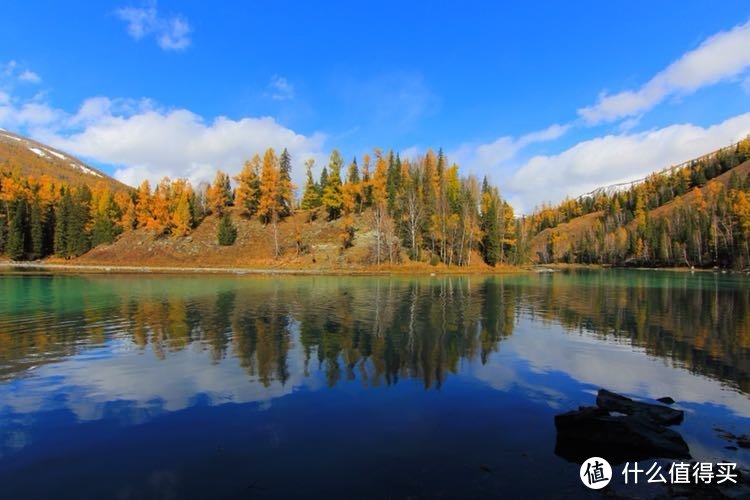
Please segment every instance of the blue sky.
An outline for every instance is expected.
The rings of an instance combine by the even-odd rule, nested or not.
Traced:
[[[467,172],[489,176],[519,211],[528,211],[540,203],[582,193],[600,185],[632,179],[737,140],[750,132],[750,6],[745,2],[524,2],[514,6],[495,2],[199,2],[66,2],[29,0],[6,2],[0,22],[0,127],[33,136],[87,160],[130,184],[167,175],[197,181],[210,178],[217,167],[235,173],[244,159],[269,146],[290,148],[301,180],[303,160],[313,156],[321,166],[334,146],[350,157],[370,151],[372,147],[392,148],[409,157],[440,146]]]

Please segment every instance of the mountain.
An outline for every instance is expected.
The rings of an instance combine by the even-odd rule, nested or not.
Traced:
[[[530,239],[527,256],[535,263],[565,262],[610,264],[615,265],[729,267],[745,269],[750,262],[750,136],[740,142],[678,165],[660,170],[638,181],[599,188],[576,199],[568,199],[556,207],[544,207],[523,221],[525,233]]]
[[[131,189],[130,187],[105,174],[75,157],[49,146],[23,136],[5,130],[0,128],[0,173],[13,173],[23,176],[40,176],[45,175],[72,185],[85,184],[93,186],[103,181],[114,192]]]

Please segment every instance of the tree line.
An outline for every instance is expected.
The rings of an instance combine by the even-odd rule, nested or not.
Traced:
[[[474,176],[460,177],[458,165],[449,163],[443,152],[430,150],[415,159],[402,159],[398,153],[376,149],[362,157],[361,166],[355,157],[347,166],[339,151],[333,150],[318,179],[314,179],[315,159],[306,160],[306,181],[299,199],[295,196],[298,190],[291,182],[292,160],[286,148],[279,155],[271,147],[262,155],[255,154],[233,178],[219,169],[212,184],[203,183],[195,189],[188,180],[163,178],[153,189],[146,180],[137,189],[112,191],[103,181],[92,188],[85,184],[73,186],[47,176],[22,176],[0,173],[0,252],[14,260],[32,260],[54,255],[66,258],[78,256],[100,244],[111,243],[123,232],[143,228],[161,236],[184,237],[199,225],[206,216],[213,214],[220,218],[217,233],[218,244],[232,245],[238,233],[230,214],[258,220],[273,229],[274,256],[281,256],[278,225],[296,210],[306,210],[308,223],[321,216],[337,223],[342,251],[351,247],[358,233],[373,240],[370,258],[373,264],[404,262],[406,256],[412,260],[461,266],[470,265],[475,254],[491,265],[520,262],[523,255],[516,247],[520,227],[514,217],[512,208],[486,179],[481,182]]]
[[[536,256],[540,262],[561,262],[594,263],[619,265],[725,267],[746,268],[750,263],[750,177],[733,169],[750,158],[750,137],[736,144],[664,172],[653,174],[625,191],[566,200],[556,207],[544,206],[522,221],[527,240],[546,230],[544,243]],[[583,215],[598,213],[592,225],[579,232],[573,228],[557,229],[559,225]]]

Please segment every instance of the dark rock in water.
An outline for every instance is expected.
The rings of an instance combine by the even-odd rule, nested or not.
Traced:
[[[725,449],[735,451],[739,450],[737,446],[729,445],[730,446],[725,446]]]
[[[746,448],[744,449],[750,448],[750,436],[744,435],[742,435],[737,438],[737,445],[742,448]]]
[[[615,464],[631,461],[636,461],[654,457],[671,458],[690,458],[689,448],[680,434],[649,418],[649,414],[644,412],[618,416],[612,416],[607,408],[597,407],[581,407],[577,410],[555,416],[557,435],[555,453],[566,459],[580,464],[592,455],[602,457]],[[615,411],[626,413],[621,410]]]
[[[633,416],[642,416],[646,419],[661,425],[672,425],[681,423],[685,415],[682,411],[659,405],[634,401],[624,396],[603,389],[599,389],[596,402],[598,407],[604,409],[611,411],[618,412]]]
[[[666,397],[662,397],[657,399],[659,402],[670,405],[675,403],[675,400],[672,398],[668,396]]]

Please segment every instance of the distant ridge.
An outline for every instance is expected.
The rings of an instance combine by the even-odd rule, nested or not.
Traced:
[[[626,191],[633,187],[642,183],[650,176],[666,174],[695,164],[701,162],[705,162],[720,155],[722,153],[735,149],[743,141],[739,141],[699,157],[690,159],[679,164],[670,166],[654,172],[645,177],[635,180],[612,184],[600,187],[579,196],[576,199],[580,201],[589,198],[595,198],[602,195],[609,196],[617,193]]]
[[[40,176],[45,175],[72,184],[87,184],[91,186],[104,182],[112,191],[120,191],[130,189],[130,187],[120,182],[73,156],[57,149],[26,137],[0,128],[0,173],[9,173],[24,176]]]

